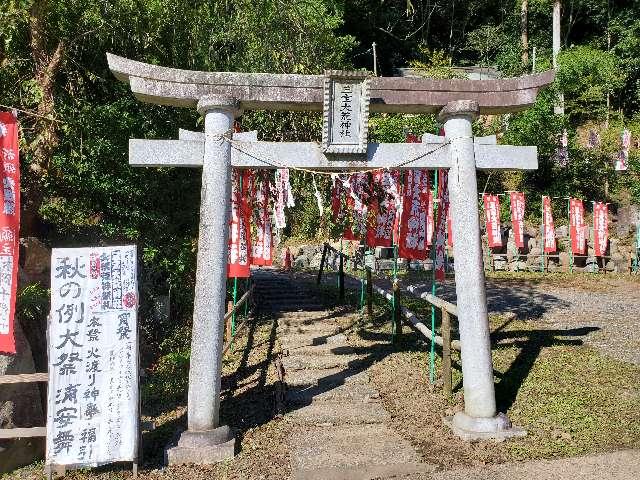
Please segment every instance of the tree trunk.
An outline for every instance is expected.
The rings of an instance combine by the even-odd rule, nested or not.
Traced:
[[[58,129],[57,122],[53,119],[55,111],[54,92],[55,78],[60,68],[65,46],[63,40],[58,40],[52,50],[48,47],[49,41],[46,30],[49,0],[35,0],[29,12],[30,47],[34,63],[33,77],[41,91],[41,99],[36,109],[36,115],[32,125],[34,137],[28,148],[31,154],[31,162],[29,167],[31,172],[31,180],[23,183],[28,190],[26,196],[28,200],[24,203],[21,230],[23,236],[36,236],[40,235],[41,223],[38,213],[43,197],[42,191],[39,186],[41,177],[48,171],[50,158],[58,144]]]
[[[521,3],[521,35],[522,57],[522,62],[526,69],[529,65],[529,55],[528,51],[529,47],[528,32],[528,0],[522,0]]]

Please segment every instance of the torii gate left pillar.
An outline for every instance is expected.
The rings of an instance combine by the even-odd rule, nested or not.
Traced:
[[[222,368],[222,357],[226,295],[228,223],[231,177],[231,145],[224,138],[232,130],[234,119],[239,111],[239,103],[235,98],[221,95],[203,96],[198,102],[197,109],[204,118],[204,148],[196,277],[193,318],[193,330],[190,360],[188,402],[188,430],[182,433],[178,445],[167,450],[167,463],[210,463],[234,456],[235,441],[229,427],[219,425],[219,414]]]

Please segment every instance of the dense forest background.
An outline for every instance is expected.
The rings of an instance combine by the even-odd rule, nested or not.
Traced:
[[[552,0],[216,0],[0,0],[0,109],[20,108],[23,217],[22,236],[36,236],[52,247],[135,241],[141,250],[143,299],[172,290],[175,320],[189,322],[193,286],[199,203],[199,173],[190,169],[132,169],[127,164],[128,138],[177,138],[177,128],[202,129],[197,112],[142,104],[108,72],[105,53],[110,52],[137,60],[185,69],[316,74],[328,68],[373,68],[372,42],[377,44],[379,74],[389,76],[409,65],[426,76],[455,77],[453,66],[495,66],[505,77],[532,73],[535,47],[535,71],[547,70],[552,64]],[[524,113],[480,119],[475,126],[477,134],[497,134],[502,143],[539,146],[540,170],[528,173],[504,173],[478,179],[488,191],[523,189],[527,195],[529,217],[537,218],[541,193],[612,202],[612,208],[631,202],[640,203],[640,165],[637,145],[632,145],[629,172],[613,171],[623,127],[631,130],[635,142],[640,136],[640,1],[564,0],[562,14],[562,48],[556,85],[542,94],[535,106]],[[319,140],[320,115],[282,112],[247,112],[241,120],[243,129],[258,129],[261,140]],[[297,205],[288,217],[287,237],[304,238],[327,235],[329,221],[318,214],[309,174],[292,175]],[[375,115],[371,120],[371,136],[378,141],[404,141],[406,133],[438,132],[438,125],[432,116]],[[569,163],[558,164],[555,155],[563,129],[569,132]],[[557,92],[564,92],[566,115],[554,115],[553,107]],[[590,129],[599,132],[601,145],[588,149],[586,139]],[[328,199],[328,178],[317,178],[318,185]]]

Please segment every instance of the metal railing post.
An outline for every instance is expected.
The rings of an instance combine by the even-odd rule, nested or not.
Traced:
[[[339,299],[343,302],[345,298],[344,277],[344,262],[342,252],[340,252],[339,256],[339,277],[338,281],[339,287]]]
[[[441,332],[443,343],[442,365],[443,387],[445,395],[451,396],[452,392],[452,376],[451,345],[451,327],[450,314],[446,309],[442,308]]]
[[[402,323],[400,301],[400,291],[399,286],[396,280],[393,285],[393,340],[397,342],[398,336],[402,334]]]
[[[369,319],[373,319],[373,304],[372,306],[373,295],[372,272],[370,267],[366,267],[367,285],[367,312]]]
[[[321,261],[317,278],[317,285],[320,285],[323,273],[324,266],[326,258],[327,249],[328,245],[327,243],[324,243]]]

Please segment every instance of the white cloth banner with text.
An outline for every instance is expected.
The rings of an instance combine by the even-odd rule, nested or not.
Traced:
[[[51,307],[49,319],[49,377],[47,431],[47,464],[91,466],[119,461],[132,461],[136,459],[139,415],[138,408],[137,263],[135,246],[53,249],[51,265]]]

